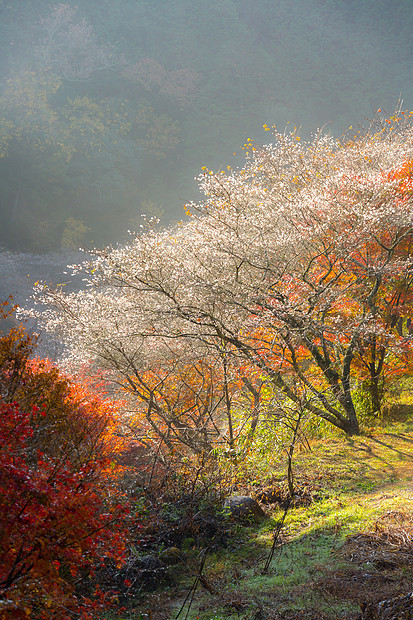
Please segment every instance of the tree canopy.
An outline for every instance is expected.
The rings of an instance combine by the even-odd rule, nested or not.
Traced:
[[[246,162],[243,168],[215,173],[205,168],[199,179],[205,202],[187,205],[190,221],[169,229],[150,228],[135,236],[130,244],[95,252],[95,259],[83,266],[89,287],[75,294],[39,285],[38,296],[49,307],[41,317],[46,328],[59,333],[77,361],[91,360],[113,373],[114,380],[139,403],[145,402],[148,422],[159,405],[159,385],[171,376],[181,382],[183,365],[195,367],[201,361],[216,369],[219,360],[223,402],[231,410],[227,380],[222,373],[231,368],[244,388],[250,380],[250,401],[263,380],[287,399],[350,434],[360,431],[354,393],[362,388],[369,395],[369,414],[379,413],[384,382],[408,370],[411,358],[413,143],[412,114],[401,112],[390,118],[379,116],[369,129],[340,142],[318,132],[307,142],[296,133],[273,133],[274,142],[260,147],[249,140],[245,145]],[[209,412],[217,428],[222,424],[223,412],[217,407]],[[173,413],[163,419],[170,431]],[[194,391],[207,390],[207,380]]]

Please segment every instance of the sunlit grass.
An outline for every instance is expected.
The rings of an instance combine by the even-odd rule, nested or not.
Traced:
[[[305,473],[307,478],[317,479],[321,488],[318,500],[306,507],[298,507],[288,511],[279,544],[267,574],[263,575],[262,570],[273,541],[273,533],[283,511],[272,512],[269,518],[258,527],[241,528],[244,534],[243,545],[235,550],[224,550],[209,559],[206,574],[212,583],[218,584],[219,595],[212,597],[201,591],[187,618],[203,620],[239,618],[249,618],[261,608],[266,609],[275,605],[278,610],[311,608],[338,618],[349,612],[357,612],[357,606],[351,601],[332,599],[310,586],[328,574],[339,574],[353,568],[337,554],[347,537],[361,531],[370,531],[379,517],[387,513],[396,511],[413,512],[413,502],[410,489],[413,439],[409,434],[409,423],[399,423],[396,427],[377,429],[374,435],[351,438],[335,438],[313,443],[310,451],[298,454],[295,466],[297,480]]]
[[[214,594],[199,585],[189,611],[187,603],[179,617],[191,620],[246,620],[256,617],[271,618],[271,613],[305,609],[337,619],[357,614],[360,606],[354,599],[332,595],[322,587],[325,578],[340,579],[343,574],[351,585],[355,571],[366,572],[342,557],[341,550],[347,538],[360,532],[374,531],[376,521],[385,514],[397,512],[413,512],[412,483],[413,437],[408,420],[367,430],[363,436],[348,438],[332,434],[329,438],[310,441],[310,448],[296,453],[293,467],[296,487],[305,486],[314,493],[311,505],[294,507],[288,510],[275,553],[266,575],[262,572],[273,542],[273,536],[284,511],[273,506],[264,506],[269,518],[259,523],[245,525],[233,523],[227,547],[208,551],[203,573]],[[192,548],[184,551],[184,564],[173,568],[177,579],[177,586],[157,593],[165,611],[162,619],[175,618],[196,578],[201,550]],[[266,462],[262,484],[285,484],[285,460],[274,460],[272,467]],[[257,469],[247,480],[243,479],[244,470],[237,480],[239,486],[243,480],[245,491],[253,492],[260,480]],[[150,595],[142,597],[142,610],[158,609]],[[409,567],[401,567],[394,579],[395,584],[399,575],[413,582]],[[369,573],[377,569],[367,566]]]

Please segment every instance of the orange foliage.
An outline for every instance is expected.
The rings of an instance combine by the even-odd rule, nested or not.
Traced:
[[[234,366],[227,361],[223,351],[222,356],[218,354],[189,362],[175,359],[161,367],[154,367],[125,383],[125,389],[130,390],[130,385],[133,381],[133,394],[140,402],[136,410],[132,425],[138,438],[148,444],[161,440],[160,449],[166,448],[170,456],[204,455],[209,454],[217,444],[233,447],[241,430],[234,427],[231,410],[242,400],[242,406],[247,408],[246,419],[248,419],[248,405],[254,409],[254,392],[262,382],[256,377],[257,371],[249,364]]]
[[[407,200],[412,195],[413,191],[413,160],[408,160],[399,167],[387,175],[387,178],[392,181],[398,181],[397,190],[398,194],[403,202]]]

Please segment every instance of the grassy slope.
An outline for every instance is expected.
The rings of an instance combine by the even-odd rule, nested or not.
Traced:
[[[403,423],[351,439],[342,437],[313,443],[310,450],[297,455],[295,459],[295,473],[297,485],[306,487],[315,499],[310,505],[294,508],[288,512],[282,532],[282,544],[277,549],[267,575],[261,573],[272,543],[273,532],[283,512],[274,508],[266,508],[270,518],[259,525],[236,526],[236,533],[228,548],[209,555],[206,560],[204,574],[213,593],[199,585],[188,615],[186,606],[178,618],[209,620],[299,618],[356,618],[362,601],[373,601],[413,591],[413,423]],[[150,618],[158,620],[176,617],[196,574],[199,563],[199,550],[187,553],[184,564],[173,568],[180,584],[176,588],[147,596],[139,612],[135,609],[133,618]],[[347,538],[361,532],[372,532],[378,530],[373,537],[352,541]],[[273,473],[276,478],[282,473],[281,469]],[[394,534],[400,537],[395,541],[390,537]]]

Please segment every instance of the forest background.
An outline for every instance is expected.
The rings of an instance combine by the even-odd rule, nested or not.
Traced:
[[[413,7],[409,1],[377,0],[373,2],[301,0],[262,0],[160,1],[100,0],[50,4],[49,0],[2,0],[0,6],[0,243],[9,250],[35,253],[120,242],[127,238],[127,230],[140,228],[142,213],[160,217],[164,225],[184,218],[183,204],[199,196],[194,178],[204,165],[216,170],[224,165],[241,163],[240,147],[248,137],[263,140],[262,125],[299,126],[304,137],[320,126],[337,136],[381,107],[392,113],[400,97],[407,109],[412,104],[412,51]]]

